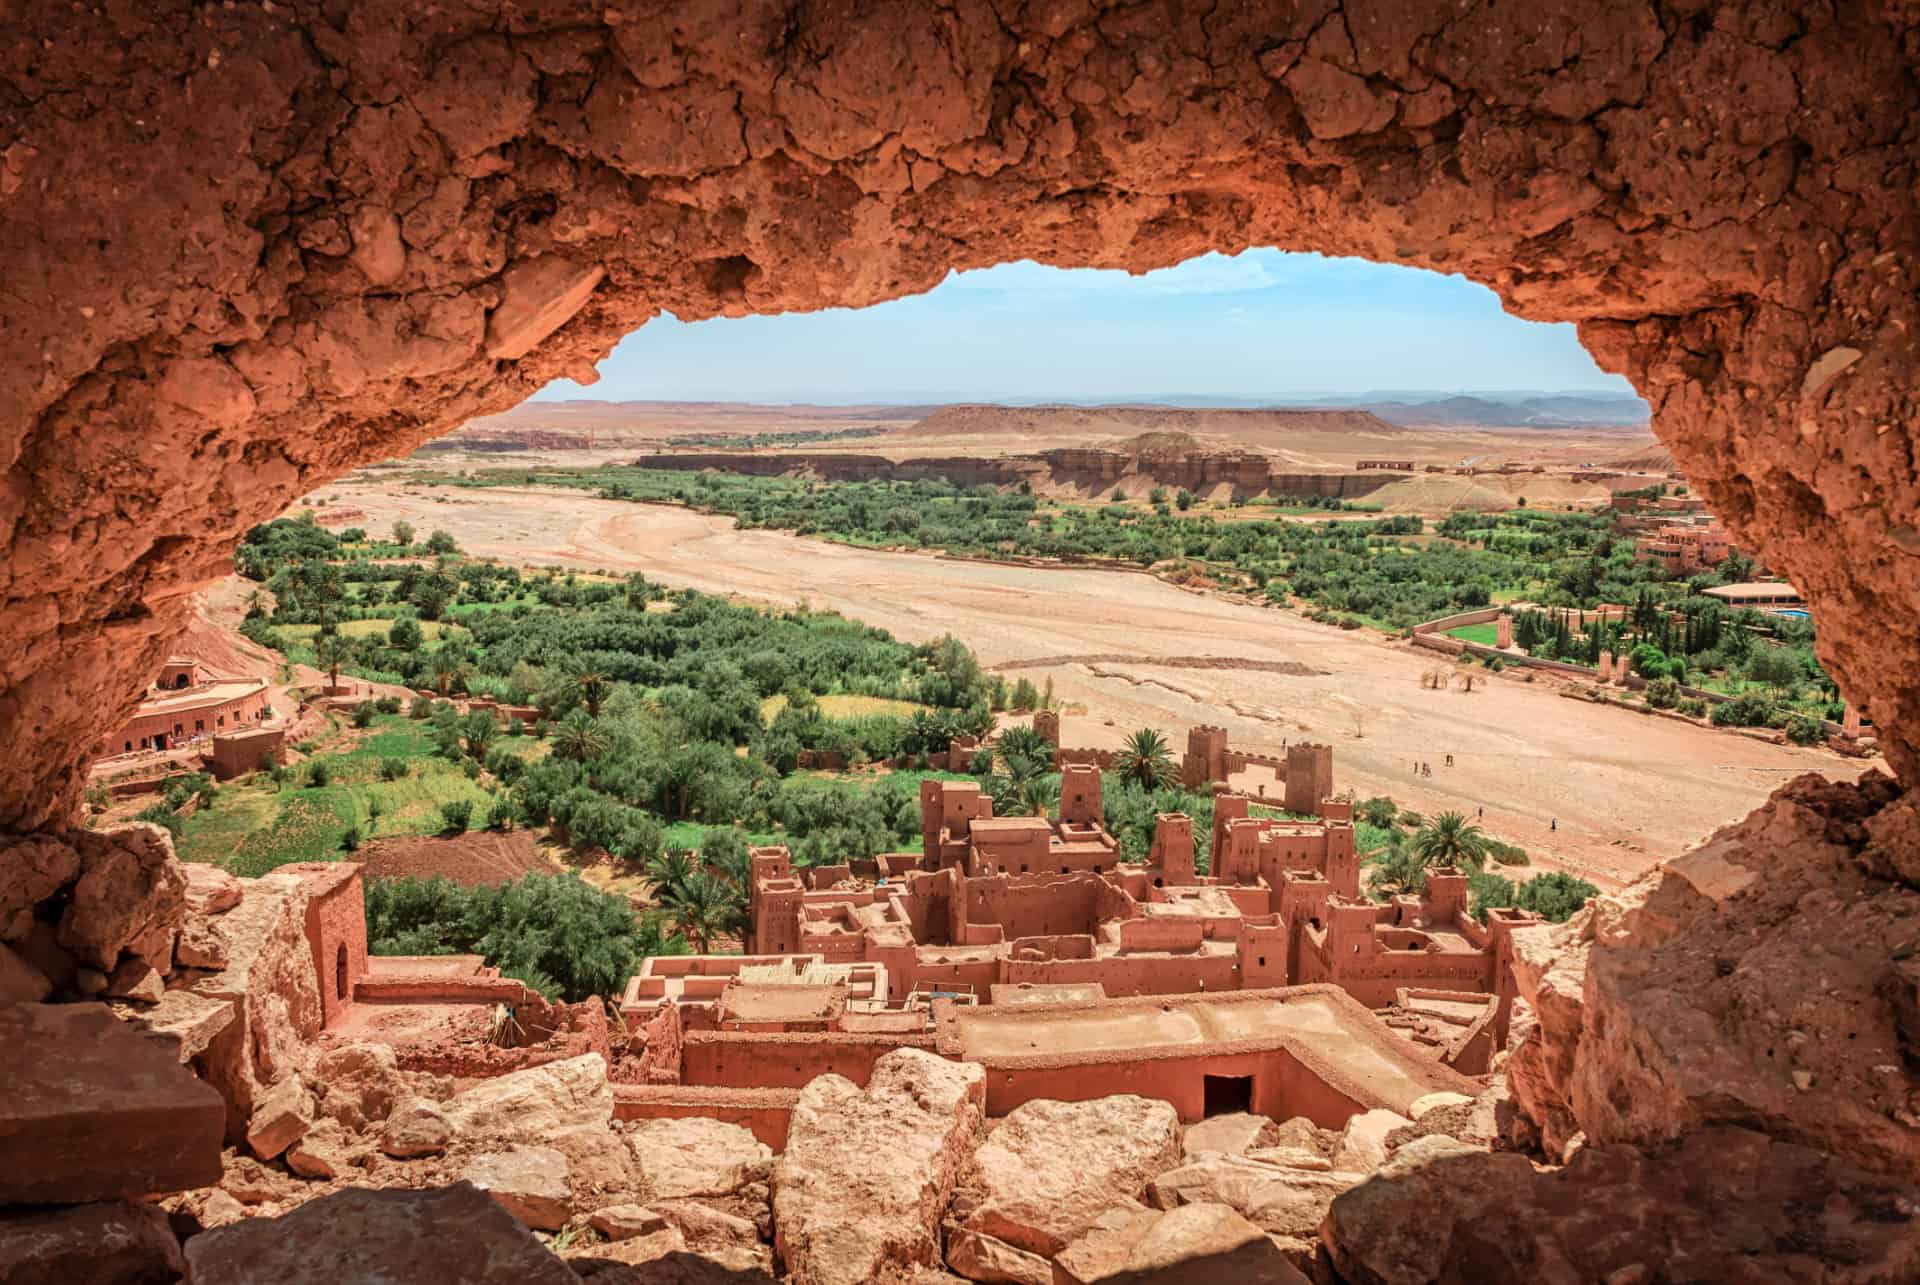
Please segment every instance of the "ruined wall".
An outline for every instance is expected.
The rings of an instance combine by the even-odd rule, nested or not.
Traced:
[[[733,1032],[688,1031],[683,1038],[680,1075],[684,1084],[734,1088],[801,1087],[820,1074],[839,1074],[864,1086],[877,1059],[896,1048],[931,1043],[907,1037],[855,1035],[829,1033],[771,1034]]]
[[[644,320],[867,304],[932,287],[947,271],[1017,259],[1144,270],[1212,250],[1278,245],[1456,271],[1489,285],[1522,317],[1577,322],[1588,349],[1652,400],[1654,428],[1739,543],[1801,587],[1819,618],[1821,659],[1876,724],[1902,778],[1920,777],[1920,634],[1885,627],[1920,607],[1916,397],[1914,53],[1905,3],[1538,3],[1521,23],[1487,0],[1399,7],[1196,3],[797,7],[786,0],[431,8],[406,3],[98,6],[19,0],[0,21],[0,241],[9,255],[0,309],[0,510],[10,555],[0,579],[1,826],[40,829],[65,820],[92,744],[126,714],[184,620],[190,590],[220,572],[243,529],[352,464],[393,455],[592,363]]]

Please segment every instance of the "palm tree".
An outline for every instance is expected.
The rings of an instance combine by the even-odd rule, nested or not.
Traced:
[[[339,672],[342,665],[352,660],[352,648],[348,640],[337,634],[329,634],[318,639],[315,649],[318,662],[328,670],[330,679],[330,688],[337,690],[339,686]]]
[[[1059,778],[1047,776],[1033,776],[1019,783],[1018,798],[1022,815],[1046,817],[1057,803],[1060,795],[1061,782]]]
[[[1369,867],[1367,883],[1369,894],[1384,900],[1398,894],[1417,894],[1423,889],[1427,863],[1403,832],[1390,830],[1383,840],[1360,853],[1363,864]]]
[[[475,761],[484,762],[488,749],[498,737],[499,727],[490,711],[484,710],[472,710],[460,725],[467,751]]]
[[[1037,763],[1051,763],[1053,747],[1034,727],[1022,725],[1008,728],[1001,733],[998,739],[998,750],[1003,760],[1010,763],[1016,756]]]
[[[568,691],[585,705],[589,715],[598,718],[600,707],[611,681],[608,675],[584,661],[569,667],[566,672]]]
[[[1131,779],[1148,789],[1173,783],[1178,775],[1166,740],[1158,730],[1142,727],[1130,735],[1115,762],[1115,768],[1121,776]]]
[[[1410,845],[1426,865],[1447,865],[1479,870],[1484,866],[1488,855],[1487,836],[1460,813],[1449,811],[1440,814],[1413,835]]]
[[[695,868],[691,852],[685,848],[669,847],[647,863],[647,876],[652,885],[655,900],[665,908],[678,904],[695,874]]]
[[[434,656],[431,666],[431,671],[436,687],[442,698],[447,697],[454,682],[464,676],[467,667],[459,659],[443,648]]]
[[[559,757],[576,762],[584,763],[605,753],[608,747],[608,740],[594,719],[581,710],[575,710],[557,724],[553,731],[553,753]]]
[[[723,880],[702,871],[693,874],[682,887],[679,895],[667,908],[667,916],[700,954],[710,953],[713,937],[738,932],[745,922],[744,901],[739,891]]]

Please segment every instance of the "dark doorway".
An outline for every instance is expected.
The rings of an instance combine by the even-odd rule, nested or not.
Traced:
[[[1252,1108],[1253,1080],[1252,1076],[1224,1076],[1204,1075],[1203,1080],[1203,1115],[1209,1118],[1220,1115],[1250,1112]]]
[[[347,997],[348,967],[349,962],[347,949],[345,944],[340,944],[337,951],[336,970],[336,999],[344,1002]]]

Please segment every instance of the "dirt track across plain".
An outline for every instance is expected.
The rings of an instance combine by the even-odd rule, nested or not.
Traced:
[[[1782,782],[1804,771],[1852,777],[1860,767],[1827,751],[1781,746],[1558,696],[1556,686],[1508,671],[1466,693],[1423,688],[1420,675],[1449,663],[1368,631],[1342,632],[1288,613],[1182,590],[1143,574],[1011,566],[853,548],[769,531],[737,529],[729,518],[545,490],[413,490],[345,483],[328,489],[368,515],[356,523],[377,530],[402,517],[423,531],[445,527],[467,551],[523,564],[641,572],[663,584],[837,610],[915,642],[952,632],[991,666],[1025,662],[1015,672],[1039,684],[1052,677],[1058,698],[1086,709],[1063,720],[1066,744],[1112,748],[1139,725],[1159,726],[1179,753],[1192,724],[1225,725],[1235,747],[1270,753],[1303,739],[1334,746],[1336,785],[1427,812],[1456,808],[1534,855],[1537,864],[1571,870],[1606,886],[1618,885],[1748,812]],[[1234,784],[1253,790],[1266,774],[1252,770]]]

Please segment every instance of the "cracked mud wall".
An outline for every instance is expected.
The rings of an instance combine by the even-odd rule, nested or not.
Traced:
[[[1654,428],[1741,541],[1804,590],[1820,616],[1822,659],[1874,721],[1903,780],[1920,777],[1920,484],[1914,459],[1916,6],[1906,3],[1497,3],[1481,0],[1269,4],[703,0],[423,6],[389,0],[213,5],[125,0],[90,7],[18,0],[0,16],[0,509],[10,555],[0,576],[0,828],[61,825],[98,736],[132,705],[197,587],[220,572],[243,530],[352,465],[393,455],[565,375],[582,380],[618,339],[664,309],[686,318],[870,303],[931,287],[949,270],[1015,259],[1141,269],[1260,244],[1362,256],[1473,276],[1527,318],[1575,321],[1602,365],[1629,375],[1655,405]]]

